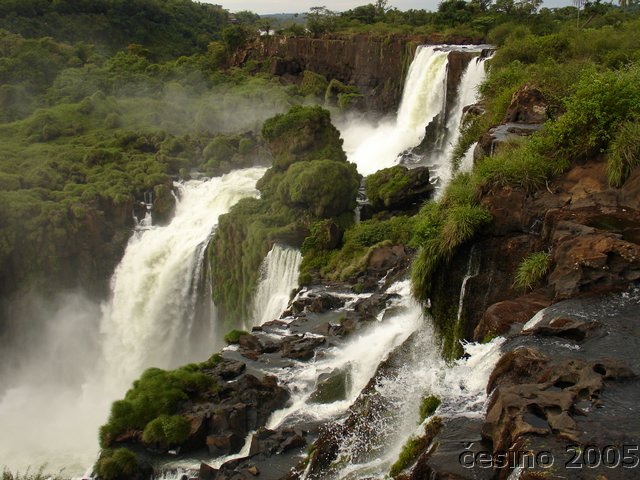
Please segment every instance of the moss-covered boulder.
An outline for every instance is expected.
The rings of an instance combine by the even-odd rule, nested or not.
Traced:
[[[280,199],[284,204],[292,208],[305,210],[320,218],[327,218],[337,216],[356,207],[356,197],[359,184],[359,175],[354,164],[329,160],[313,160],[313,161],[294,164],[288,169],[278,188]]]
[[[401,209],[415,207],[431,196],[434,188],[430,181],[430,175],[428,167],[419,167],[410,169],[400,165],[381,170],[365,178],[365,192],[375,210]]]
[[[294,162],[307,160],[324,159],[339,161],[346,161],[346,155],[342,149],[342,141],[338,130],[332,125],[329,112],[318,106],[308,107],[294,106],[287,113],[277,115],[264,123],[262,133],[273,155],[273,166],[276,170],[284,171]]]
[[[351,219],[356,200],[360,177],[354,165],[347,162],[338,130],[331,124],[329,112],[317,106],[311,107],[294,106],[288,113],[278,115],[266,121],[263,127],[263,136],[273,156],[273,165],[256,184],[262,195],[260,199],[245,199],[232,208],[229,213],[220,217],[219,225],[209,250],[213,288],[213,299],[231,329],[251,316],[253,295],[258,281],[260,264],[275,242],[300,247],[317,221],[334,219],[333,225],[344,225],[347,217]],[[335,232],[334,238],[341,238],[341,232]]]

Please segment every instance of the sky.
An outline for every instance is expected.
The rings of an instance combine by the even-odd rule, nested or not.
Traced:
[[[311,6],[323,6],[335,11],[344,11],[362,5],[369,3],[373,3],[373,0],[199,0],[208,3],[220,4],[225,8],[232,12],[243,10],[250,10],[259,14],[278,13],[298,13],[307,12]],[[441,0],[389,0],[388,5],[402,10],[417,9],[436,10]],[[568,6],[572,5],[572,0],[545,0],[544,6],[551,8],[561,6]]]

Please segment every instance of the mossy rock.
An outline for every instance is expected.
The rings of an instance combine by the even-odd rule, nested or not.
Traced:
[[[428,167],[421,167],[410,169],[400,165],[381,170],[365,178],[365,189],[368,199],[376,210],[410,207],[425,200],[432,194],[434,188],[429,179],[430,175]]]

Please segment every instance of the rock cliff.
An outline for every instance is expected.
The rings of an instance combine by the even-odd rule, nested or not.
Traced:
[[[363,107],[368,111],[387,113],[396,109],[399,103],[406,74],[417,47],[424,44],[440,44],[445,43],[442,35],[409,35],[393,34],[382,36],[360,34],[358,35],[327,35],[320,38],[300,37],[262,37],[234,55],[231,62],[233,66],[245,65],[250,61],[254,61],[272,73],[295,83],[300,83],[304,70],[309,70],[357,88],[359,92],[365,96]],[[458,37],[445,39],[447,44],[469,44],[480,43],[480,39]],[[452,61],[452,68],[464,69],[465,62]],[[454,74],[450,78],[460,78]]]

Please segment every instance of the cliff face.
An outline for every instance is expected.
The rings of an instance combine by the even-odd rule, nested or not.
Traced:
[[[263,37],[252,43],[235,55],[231,62],[233,66],[245,65],[250,61],[260,62],[267,69],[266,61],[271,73],[285,78],[295,83],[300,80],[305,69],[324,75],[328,80],[335,79],[348,85],[355,86],[365,98],[363,106],[366,110],[386,113],[394,110],[400,102],[405,77],[412,59],[418,46],[425,44],[442,44],[444,40],[441,35],[398,35],[377,36],[363,34],[359,35],[332,35],[319,38],[301,37]],[[463,38],[446,38],[448,44],[471,44],[479,42],[479,39]],[[454,62],[454,66],[460,66],[463,62]]]

